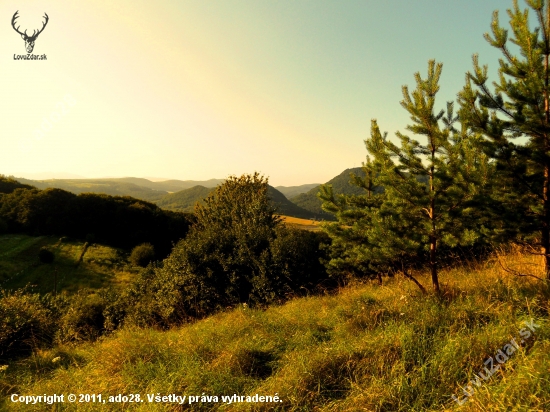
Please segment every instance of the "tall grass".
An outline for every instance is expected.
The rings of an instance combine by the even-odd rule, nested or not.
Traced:
[[[549,316],[550,294],[548,286],[534,278],[515,276],[503,269],[513,266],[519,272],[536,273],[533,258],[516,249],[501,255],[501,266],[495,258],[485,263],[469,263],[442,272],[443,298],[425,297],[407,280],[392,277],[382,285],[358,283],[342,288],[337,294],[296,299],[282,305],[256,311],[243,306],[176,329],[163,332],[152,329],[125,328],[96,342],[56,347],[8,365],[0,374],[1,408],[8,410],[46,410],[45,405],[22,407],[9,401],[7,394],[18,393],[23,395],[84,393],[110,395],[139,393],[145,402],[137,404],[107,403],[100,408],[94,403],[64,404],[62,410],[95,411],[143,410],[152,411],[190,410],[251,411],[429,411],[451,410],[478,411],[550,411],[550,343]],[[517,340],[524,321],[532,319],[540,326],[492,377],[475,389],[475,393],[460,407],[451,396],[465,397],[461,389],[484,367],[484,362],[513,338]],[[282,403],[195,403],[184,407],[168,403],[148,403],[145,394],[184,395],[279,395]],[[430,277],[420,274],[419,279],[427,284]]]

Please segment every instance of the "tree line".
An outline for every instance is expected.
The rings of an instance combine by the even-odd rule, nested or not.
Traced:
[[[0,229],[12,233],[26,233],[32,235],[50,235],[67,236],[128,249],[145,242],[153,244],[160,257],[164,257],[169,254],[174,243],[186,235],[193,220],[192,215],[164,210],[151,203],[126,196],[112,196],[100,194],[86,193],[76,195],[61,189],[52,188],[40,190],[5,177],[0,177]]]

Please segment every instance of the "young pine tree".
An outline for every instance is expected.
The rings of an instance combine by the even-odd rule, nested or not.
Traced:
[[[404,100],[400,103],[411,115],[412,124],[406,129],[424,138],[423,144],[397,131],[397,136],[401,142],[400,147],[388,140],[386,134],[382,135],[375,120],[372,121],[371,138],[365,142],[370,157],[365,165],[368,179],[363,182],[363,187],[370,188],[363,203],[351,197],[341,196],[337,199],[332,194],[330,188],[323,188],[320,197],[325,201],[324,210],[336,212],[339,222],[328,229],[329,234],[341,234],[335,243],[350,251],[349,239],[363,240],[362,247],[364,260],[381,268],[384,264],[400,262],[404,274],[421,286],[407,271],[405,266],[427,252],[433,287],[436,293],[440,292],[438,276],[438,249],[441,243],[451,247],[471,244],[482,236],[483,228],[473,224],[479,211],[474,207],[476,198],[481,194],[489,175],[489,167],[486,157],[476,150],[476,137],[467,133],[464,128],[458,132],[453,125],[457,119],[453,114],[453,104],[448,102],[446,117],[444,111],[434,112],[435,100],[443,64],[429,63],[427,79],[422,79],[419,73],[415,73],[416,89],[410,94],[407,86],[403,87]],[[371,196],[375,186],[383,187],[383,194]]]
[[[487,65],[480,68],[477,55],[473,56],[473,72],[467,73],[465,87],[459,95],[460,116],[473,131],[482,133],[486,138],[485,146],[487,153],[497,161],[501,184],[497,199],[507,206],[504,210],[509,218],[502,220],[502,232],[514,232],[519,235],[519,239],[536,245],[544,257],[547,277],[550,278],[550,92],[549,84],[550,72],[549,64],[550,50],[550,7],[547,0],[525,0],[537,19],[540,26],[532,30],[529,26],[529,10],[520,11],[516,0],[513,9],[508,11],[512,33],[511,41],[518,52],[514,53],[509,49],[508,32],[500,26],[498,10],[493,13],[492,36],[486,32],[485,39],[502,52],[503,58],[499,60],[499,82],[494,83],[494,92],[488,85]]]

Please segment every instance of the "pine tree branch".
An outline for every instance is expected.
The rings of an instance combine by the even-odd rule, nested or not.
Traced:
[[[512,119],[515,117],[509,111],[505,109],[503,105],[502,105],[497,101],[496,101],[494,97],[490,92],[485,84],[485,83],[482,84],[478,86],[481,90],[482,90],[486,97],[487,97],[494,103],[495,107],[491,109],[497,110],[497,109]]]
[[[515,174],[515,178],[517,178],[519,182],[523,184],[528,189],[530,193],[534,194],[539,200],[543,200],[544,202],[544,197],[527,182],[524,178],[523,174],[519,173],[520,174]],[[506,164],[510,167],[510,170],[513,170],[513,166],[510,162],[511,157],[505,160]]]
[[[427,291],[423,285],[415,278],[407,272],[407,271],[402,264],[402,271],[403,275],[417,285],[423,294],[426,295],[428,294]]]
[[[542,281],[546,280],[535,275],[527,273],[521,273],[515,270],[508,268],[502,263],[500,254],[497,251],[497,260],[502,269],[506,272],[519,277],[532,277],[541,281]]]
[[[541,30],[542,28],[544,43],[546,48],[545,51],[546,53],[550,53],[550,36],[548,31],[550,28],[546,23],[545,25],[545,20],[543,14],[542,15],[543,10],[542,8],[536,10],[536,12],[539,22]]]

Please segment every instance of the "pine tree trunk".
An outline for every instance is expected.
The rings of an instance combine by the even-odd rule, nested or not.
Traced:
[[[430,208],[431,232],[429,237],[430,245],[430,263],[432,283],[436,294],[440,294],[440,289],[438,279],[437,268],[437,264],[436,260],[437,254],[436,219],[435,212],[435,198],[434,175],[435,167],[434,169],[435,155],[435,146],[432,142],[432,160],[430,178],[430,189],[431,195]]]
[[[550,279],[550,229],[549,225],[550,219],[550,201],[549,197],[550,193],[550,166],[547,161],[544,168],[544,183],[543,194],[544,210],[543,214],[544,220],[542,227],[541,241],[542,245],[542,251],[544,254],[545,270],[547,279]]]
[[[544,221],[542,227],[542,234],[541,238],[542,244],[542,251],[544,254],[545,270],[547,279],[550,279],[550,201],[549,197],[550,193],[550,166],[549,162],[545,157],[544,164],[544,176],[543,199],[543,215]],[[550,126],[550,104],[548,91],[549,85],[549,55],[545,54],[545,87],[544,94],[545,114],[546,126]],[[550,32],[550,5],[547,5],[546,14],[546,33]],[[544,140],[544,155],[547,156],[549,148],[548,133],[546,133]],[[548,33],[546,36],[546,54],[550,46],[548,43],[549,39]]]
[[[436,229],[435,224],[435,220],[433,219],[434,207],[434,201],[432,198],[431,214],[432,212],[432,233],[430,236],[430,261],[431,275],[434,291],[438,294],[440,293],[440,289],[438,280],[437,265],[436,257],[437,255],[437,239],[435,235],[435,231]]]

